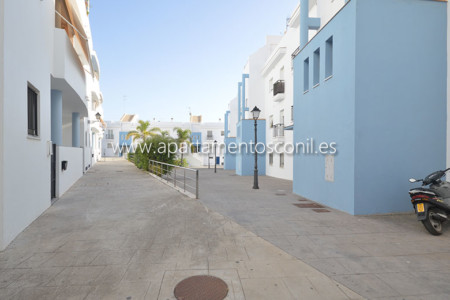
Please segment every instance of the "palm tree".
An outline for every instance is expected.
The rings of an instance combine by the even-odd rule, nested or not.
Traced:
[[[177,133],[177,137],[176,141],[178,145],[179,149],[181,149],[182,145],[185,144],[189,145],[191,140],[191,132],[189,129],[185,129],[185,130],[179,127],[176,127],[172,130],[175,131]],[[180,165],[184,164],[183,163],[183,151],[181,151],[181,158]]]
[[[170,137],[170,135],[169,131],[165,130],[164,131],[160,131],[160,135],[163,137],[167,137],[166,138]]]
[[[136,130],[131,131],[127,133],[126,139],[128,139],[131,137],[133,138],[133,142],[139,139],[143,142],[149,137],[154,136],[159,132],[161,131],[160,128],[156,127],[150,128],[150,122],[148,121],[139,120],[138,122],[139,124],[136,128]]]

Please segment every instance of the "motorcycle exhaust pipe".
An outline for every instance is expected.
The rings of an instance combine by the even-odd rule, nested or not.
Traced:
[[[448,216],[442,213],[436,213],[433,215],[433,219],[438,220],[436,221],[444,222],[448,220]]]

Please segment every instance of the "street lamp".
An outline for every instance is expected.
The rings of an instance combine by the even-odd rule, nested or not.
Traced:
[[[214,171],[216,174],[216,167],[217,163],[216,158],[217,142],[217,140],[214,140]]]
[[[259,189],[258,182],[258,175],[257,156],[257,121],[259,117],[261,110],[255,106],[251,112],[254,120],[254,124],[255,142],[255,155],[254,160],[255,158],[254,167],[254,182],[253,189]]]
[[[95,116],[98,122],[99,120],[100,122],[101,116],[101,115],[98,111]]]

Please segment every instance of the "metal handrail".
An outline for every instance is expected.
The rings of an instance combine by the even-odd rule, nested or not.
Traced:
[[[284,80],[277,80],[273,85],[273,96],[276,96],[277,94],[284,93],[285,91],[285,84]]]
[[[148,170],[154,177],[159,179],[165,183],[173,187],[183,193],[196,199],[200,198],[199,197],[199,171],[195,169],[183,167],[171,164],[161,162],[153,160],[149,160],[148,165]],[[195,177],[186,176],[193,173],[195,174]]]
[[[284,137],[284,124],[280,123],[279,124],[275,124],[273,127],[273,135],[274,139],[276,137]]]

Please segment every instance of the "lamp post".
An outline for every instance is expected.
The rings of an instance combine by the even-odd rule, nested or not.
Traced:
[[[217,163],[216,158],[217,140],[214,140],[214,170],[215,174],[217,169],[216,168]]]
[[[254,180],[253,189],[259,189],[258,182],[258,175],[257,156],[257,121],[259,117],[261,110],[255,106],[251,112],[254,120],[254,124],[255,142],[255,155],[254,160],[255,158],[254,167]]]

